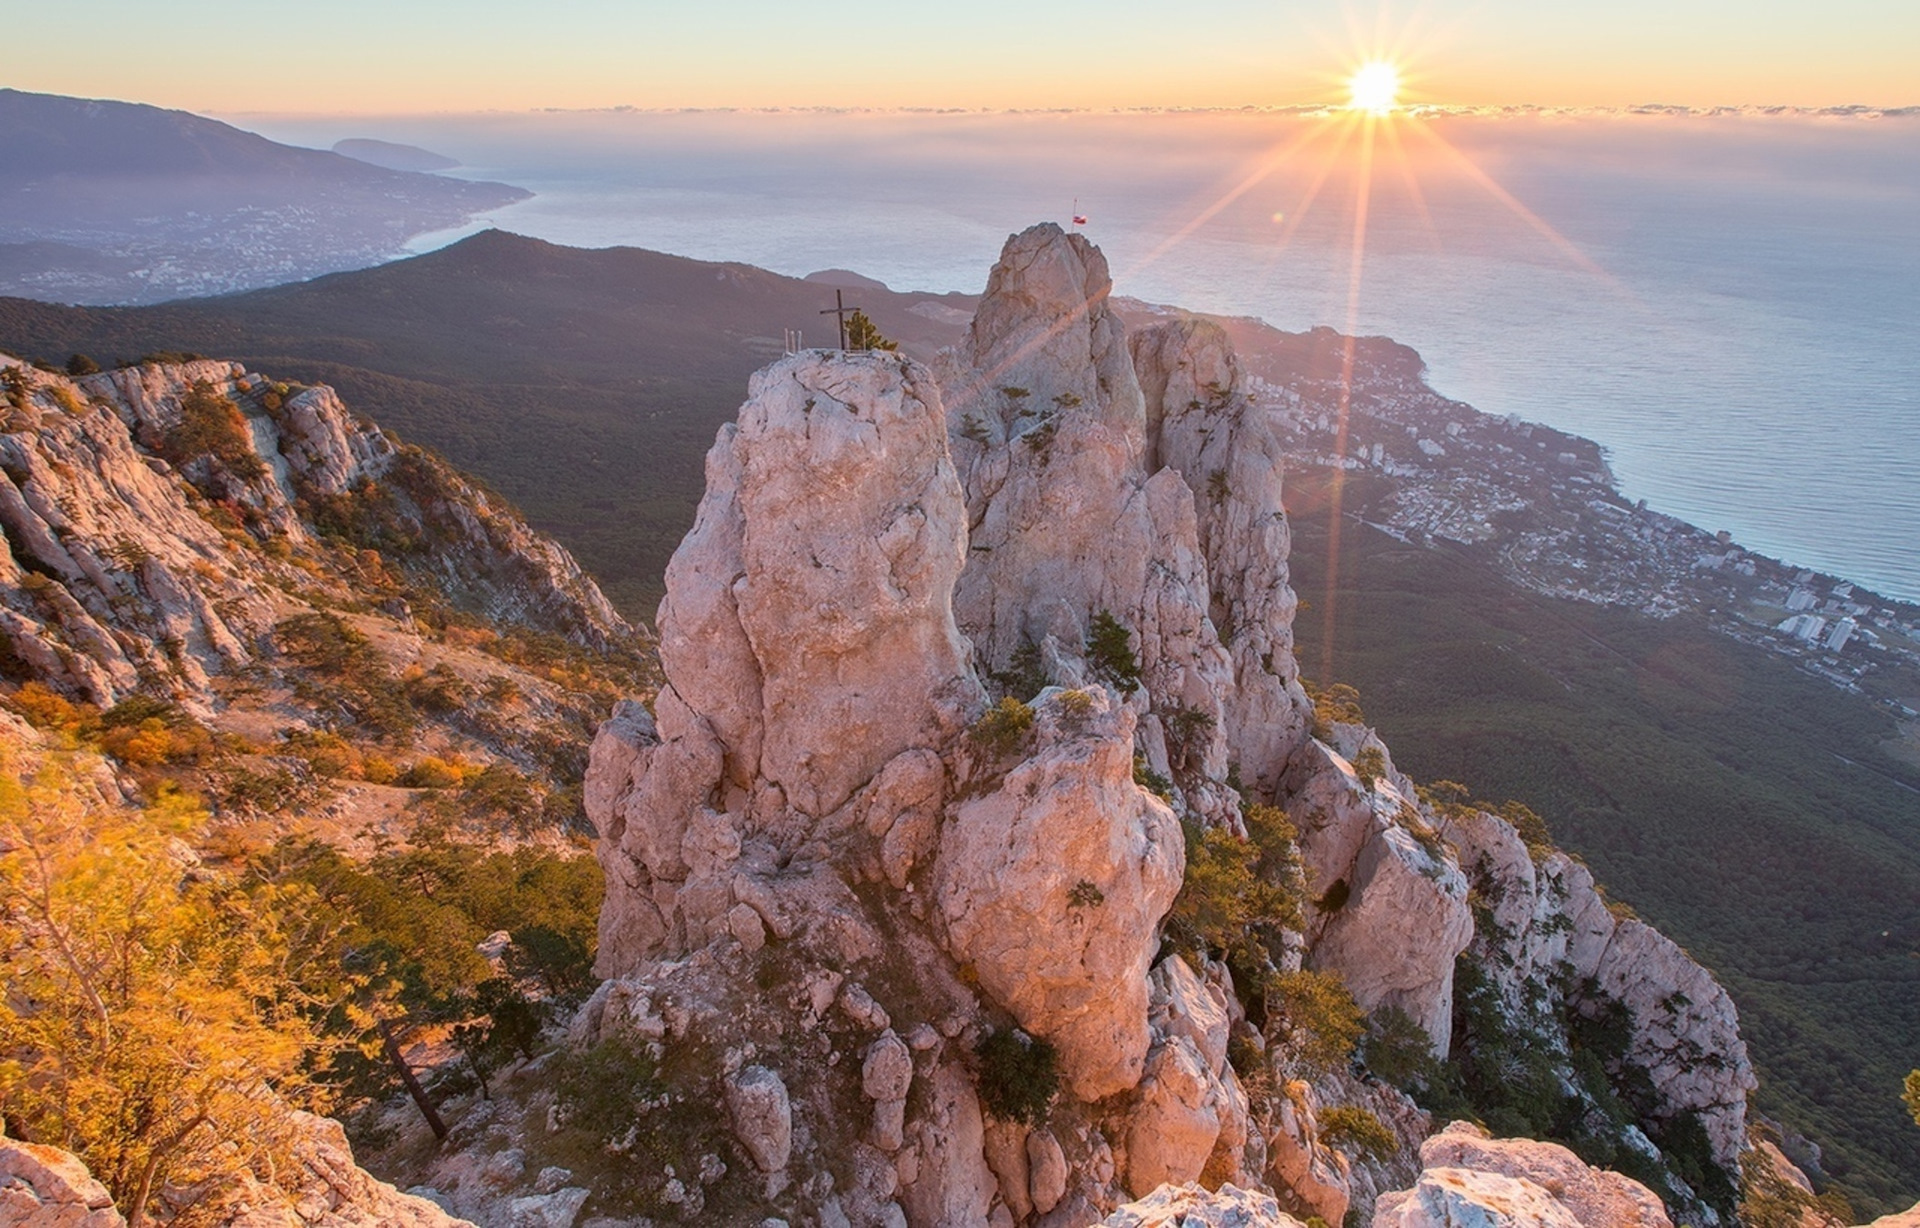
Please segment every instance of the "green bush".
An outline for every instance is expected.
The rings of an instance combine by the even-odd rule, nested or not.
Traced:
[[[567,1123],[606,1142],[623,1139],[640,1128],[650,1100],[660,1097],[664,1090],[655,1061],[637,1037],[618,1031],[590,1046],[567,1051],[557,1063],[556,1098]]]
[[[1392,1130],[1373,1113],[1359,1106],[1337,1105],[1321,1111],[1318,1118],[1321,1140],[1330,1146],[1343,1150],[1356,1150],[1383,1162],[1396,1153],[1400,1145]]]
[[[1347,1061],[1363,1033],[1362,1012],[1340,977],[1335,973],[1305,970],[1276,974],[1268,980],[1265,1001],[1269,1029],[1301,1065],[1311,1071],[1333,1071]]]
[[[970,736],[976,744],[991,755],[1000,756],[1013,752],[1022,744],[1034,721],[1034,709],[1027,704],[1008,695],[980,716],[969,729]]]
[[[987,1035],[975,1050],[980,1062],[979,1087],[982,1103],[989,1114],[1001,1120],[1036,1125],[1044,1119],[1060,1085],[1056,1052],[1048,1041],[1032,1038],[1017,1030],[1009,1029]]]
[[[81,353],[74,353],[69,358],[66,364],[65,369],[68,375],[76,378],[94,374],[100,371],[98,363],[89,356]]]

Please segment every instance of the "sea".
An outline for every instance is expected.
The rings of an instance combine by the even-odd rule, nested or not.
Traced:
[[[1323,325],[1392,337],[1420,351],[1436,390],[1487,411],[1551,424],[1601,443],[1623,494],[1766,554],[1920,603],[1920,112],[1645,109],[1605,112],[1441,111],[1377,118],[1292,111],[571,111],[387,117],[228,116],[277,140],[322,147],[349,135],[412,143],[461,160],[459,175],[519,183],[537,195],[457,230],[416,238],[412,251],[430,250],[488,225],[577,247],[628,245],[794,273],[848,268],[903,290],[978,292],[1006,236],[1040,220],[1073,221],[1107,253],[1118,293],[1209,312],[1256,316],[1287,330]]]

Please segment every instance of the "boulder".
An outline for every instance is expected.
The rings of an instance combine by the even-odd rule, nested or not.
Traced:
[[[1376,1205],[1372,1228],[1587,1228],[1545,1189],[1530,1181],[1467,1169],[1437,1168],[1424,1171],[1413,1190],[1383,1196]]]
[[[124,1228],[124,1220],[114,1206],[107,1190],[75,1155],[57,1148],[11,1140],[0,1134],[0,1228]]]
[[[727,1080],[725,1094],[726,1106],[736,1136],[761,1171],[774,1174],[785,1168],[791,1154],[793,1135],[792,1110],[786,1085],[777,1072],[758,1065],[743,1068]]]
[[[1146,1076],[1139,1087],[1139,1100],[1129,1120],[1127,1138],[1127,1189],[1140,1198],[1164,1183],[1184,1184],[1199,1180],[1222,1132],[1224,1095],[1219,1082],[1189,1039],[1175,1036],[1157,1045],[1148,1061]]]

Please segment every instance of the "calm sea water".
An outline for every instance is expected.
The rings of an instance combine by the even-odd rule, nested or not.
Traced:
[[[345,135],[416,142],[465,161],[464,174],[521,183],[539,194],[485,222],[573,246],[633,245],[797,273],[848,266],[902,289],[978,291],[1005,236],[1033,222],[1086,211],[1121,293],[1211,311],[1259,316],[1288,330],[1324,324],[1389,335],[1420,350],[1438,390],[1494,413],[1517,413],[1602,442],[1625,494],[1774,556],[1855,579],[1887,594],[1920,601],[1920,119],[1628,116],[1439,118],[1378,128],[1372,141],[1338,121],[1256,113],[886,114],[621,112],[299,120],[238,116],[238,122],[280,139],[324,146]],[[1356,259],[1355,217],[1364,204],[1367,223]],[[421,250],[459,237],[463,231],[423,238]]]

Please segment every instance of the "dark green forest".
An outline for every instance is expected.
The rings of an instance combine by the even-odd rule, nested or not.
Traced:
[[[1691,623],[1538,596],[1507,583],[1472,549],[1413,547],[1350,521],[1342,529],[1336,591],[1327,592],[1328,519],[1309,473],[1289,477],[1295,534],[1293,580],[1304,604],[1296,625],[1300,658],[1310,673],[1323,658],[1326,611],[1333,604],[1332,679],[1358,686],[1368,718],[1395,749],[1397,764],[1419,780],[1458,779],[1482,797],[1520,800],[1546,817],[1556,842],[1585,858],[1608,889],[1710,966],[1733,993],[1761,1080],[1758,1108],[1823,1147],[1826,1169],[1861,1209],[1906,1207],[1920,1188],[1920,1134],[1900,1102],[1901,1081],[1920,1052],[1920,775],[1880,750],[1894,728],[1873,706],[1799,670],[1786,660]]]

